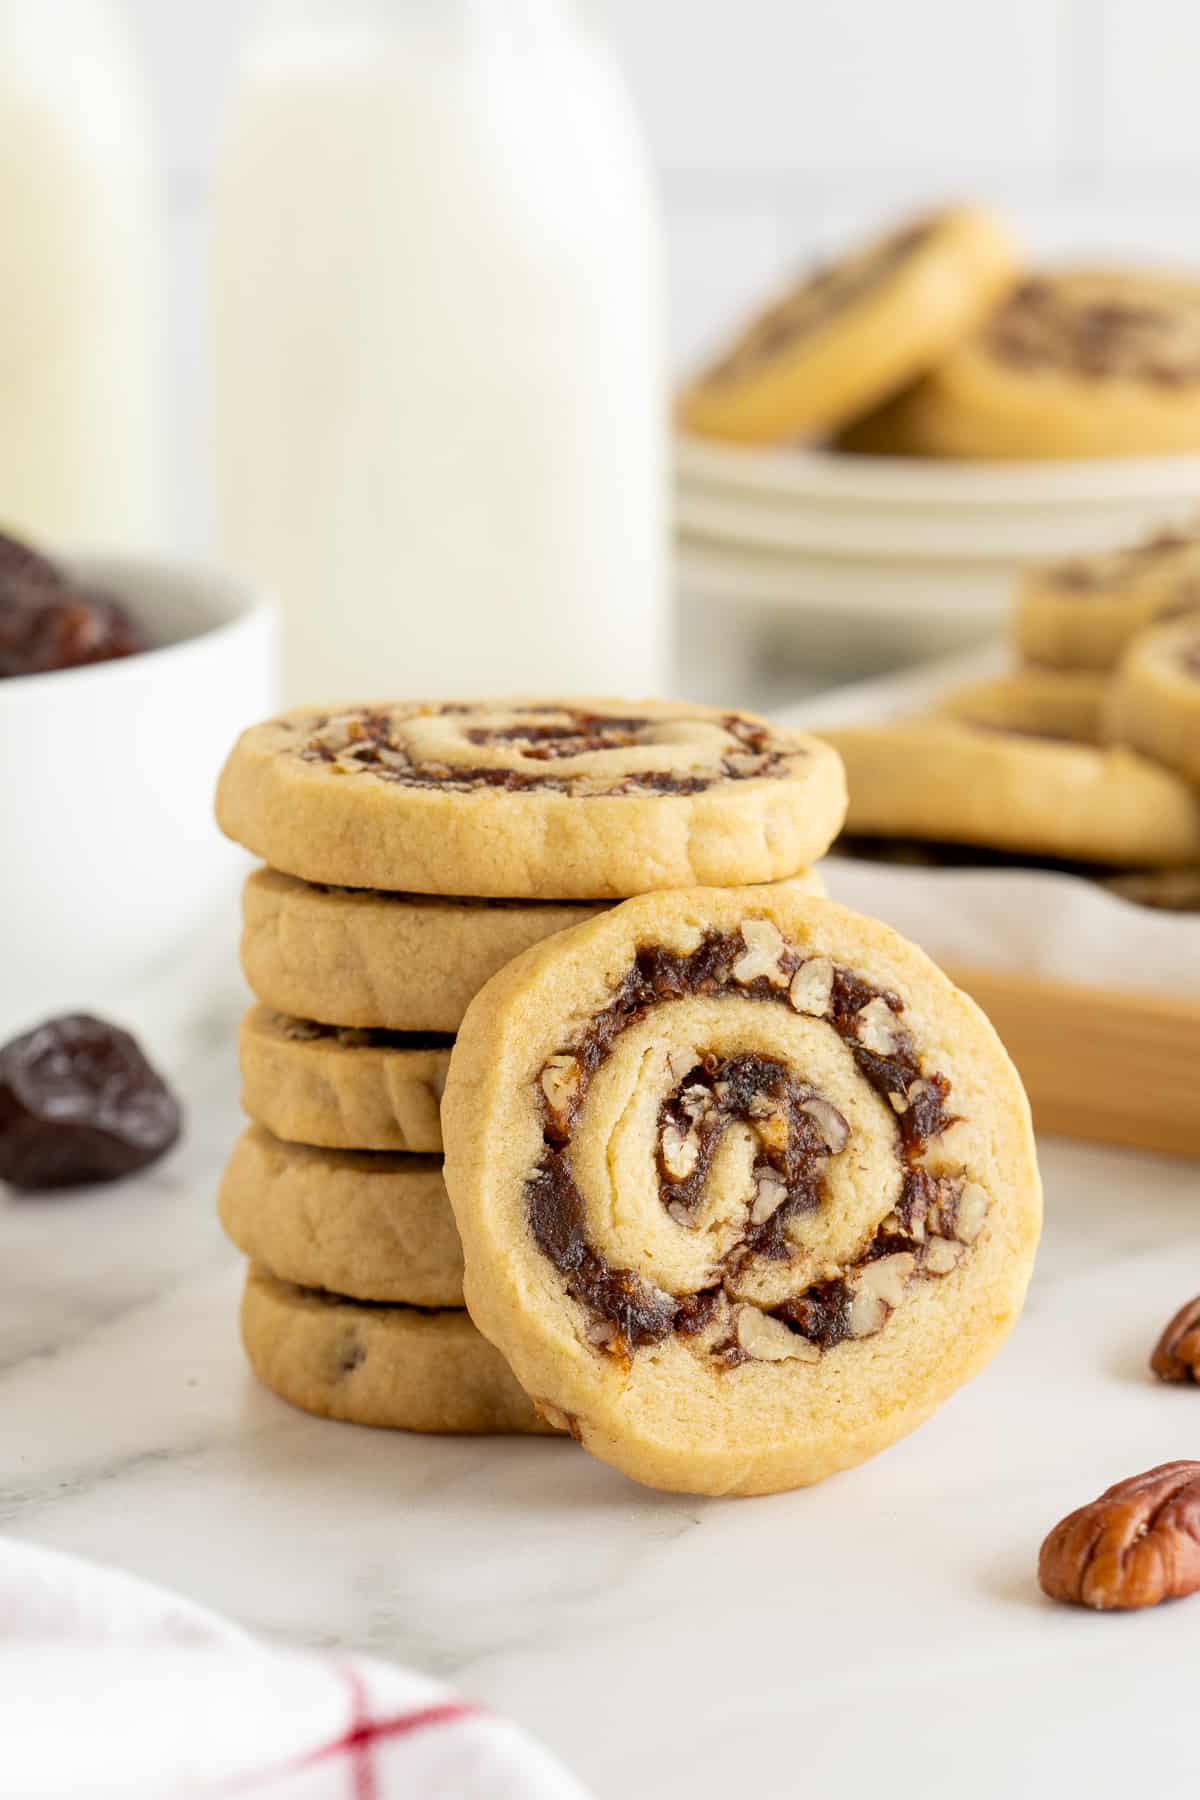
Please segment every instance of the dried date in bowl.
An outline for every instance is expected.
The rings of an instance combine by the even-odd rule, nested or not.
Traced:
[[[14,586],[48,589],[62,588],[63,575],[56,565],[38,551],[13,536],[0,532],[0,593]]]
[[[148,641],[123,607],[108,595],[80,588],[26,587],[19,589],[0,587],[0,679],[64,670],[126,657],[149,649]]]
[[[50,672],[126,657],[150,648],[147,638],[122,604],[108,594],[82,585],[29,545],[0,532],[0,679]]]
[[[0,679],[39,674],[123,658],[149,649],[148,640],[122,604],[111,596],[78,583],[33,548],[0,533]]]
[[[49,1190],[117,1179],[150,1165],[176,1142],[182,1125],[179,1102],[128,1032],[88,1014],[72,1014],[49,1020],[0,1048],[0,1180],[27,1191]]]

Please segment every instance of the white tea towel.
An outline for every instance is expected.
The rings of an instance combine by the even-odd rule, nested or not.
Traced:
[[[265,1800],[587,1800],[583,1789],[523,1731],[420,1674],[365,1659],[276,1649],[195,1605],[117,1571],[9,1540],[0,1540],[0,1794],[24,1800],[169,1800],[177,1796],[255,1796]]]

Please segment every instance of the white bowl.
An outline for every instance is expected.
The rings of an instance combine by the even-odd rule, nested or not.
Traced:
[[[239,730],[271,710],[277,696],[274,608],[228,575],[165,561],[87,555],[69,558],[66,564],[89,584],[126,601],[157,647],[113,662],[0,681],[0,861],[3,867],[0,1027],[6,1034],[66,1008],[119,1006],[122,991],[160,968],[216,908],[231,906],[243,856],[218,834],[212,815],[213,790],[222,761]]]

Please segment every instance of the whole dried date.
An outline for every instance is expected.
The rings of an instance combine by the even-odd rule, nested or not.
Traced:
[[[1165,1464],[1114,1485],[1094,1501],[1068,1516],[1050,1533],[1041,1549],[1038,1572],[1041,1588],[1050,1598],[1102,1610],[1135,1610],[1200,1591],[1200,1462],[1181,1461]]]
[[[1200,1382],[1200,1295],[1180,1309],[1165,1328],[1151,1357],[1151,1369],[1162,1381],[1174,1383],[1189,1381]]]
[[[128,1032],[87,1014],[71,1014],[49,1021],[0,1048],[0,1180],[22,1189],[43,1190],[115,1179],[147,1166],[169,1149],[179,1136],[182,1114],[177,1100]]]

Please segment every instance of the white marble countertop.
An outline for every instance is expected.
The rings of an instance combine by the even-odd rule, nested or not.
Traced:
[[[255,1387],[237,1346],[238,1264],[213,1217],[214,1181],[238,1126],[233,1031],[239,1000],[230,944],[213,944],[189,972],[184,1006],[165,990],[121,1009],[171,1065],[190,1106],[184,1145],[141,1180],[63,1198],[0,1198],[0,1234],[7,1293],[0,1319],[0,1530],[142,1573],[290,1645],[355,1647],[445,1677],[536,1731],[603,1800],[807,1793],[972,1798],[1195,1792],[1200,1750],[1194,1719],[1200,1599],[1128,1618],[1052,1608],[1033,1581],[1038,1544],[1058,1517],[1114,1480],[1173,1457],[1200,1455],[1200,1392],[1159,1388],[1146,1376],[1146,1353],[1169,1311],[1200,1286],[1200,1169],[1195,1165],[1050,1141],[1043,1146],[1048,1210],[1045,1244],[1025,1320],[996,1364],[922,1430],[867,1466],[810,1491],[751,1501],[689,1500],[642,1491],[566,1442],[439,1440],[319,1423]]]

